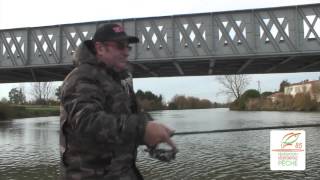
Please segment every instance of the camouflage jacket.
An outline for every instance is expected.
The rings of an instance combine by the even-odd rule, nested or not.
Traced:
[[[62,179],[66,179],[70,180],[75,179],[110,179],[114,180],[119,179],[123,180],[142,179],[142,177],[137,169],[135,164],[138,145],[143,144],[143,140],[146,122],[152,119],[148,114],[139,112],[136,103],[132,88],[126,82],[121,74],[114,71],[103,63],[99,63],[95,57],[90,51],[85,43],[82,43],[76,53],[75,59],[78,65],[66,78],[63,84],[61,96],[60,131],[60,148],[62,160]]]

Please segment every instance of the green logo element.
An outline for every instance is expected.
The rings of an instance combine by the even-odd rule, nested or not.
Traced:
[[[281,148],[285,148],[286,146],[290,146],[297,141],[301,133],[289,133],[285,135],[282,139],[281,144]]]

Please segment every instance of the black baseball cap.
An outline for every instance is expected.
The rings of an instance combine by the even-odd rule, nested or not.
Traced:
[[[139,38],[135,36],[128,36],[125,32],[123,27],[117,24],[106,24],[98,28],[94,35],[92,40],[95,42],[115,41],[127,40],[129,44],[130,43],[137,43],[139,42]]]

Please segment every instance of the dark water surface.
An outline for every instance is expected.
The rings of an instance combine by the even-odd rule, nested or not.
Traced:
[[[320,127],[311,127],[307,128],[300,128],[306,131],[306,171],[270,171],[270,130],[249,131],[205,134],[177,136],[173,137],[180,151],[177,155],[176,160],[170,163],[163,163],[150,158],[143,150],[143,148],[139,148],[138,165],[146,180],[157,179],[183,179],[190,180],[197,179],[201,180],[222,179],[320,179]],[[57,179],[59,174],[59,164],[60,160],[59,153],[59,121],[58,117],[44,117],[40,118],[17,119],[12,121],[0,122],[0,180],[10,180]],[[153,117],[157,120],[173,128],[178,132],[187,131],[199,131],[238,128],[309,124],[320,124],[320,113],[273,112],[242,112],[230,111],[226,109],[209,109],[205,110],[192,110],[164,111],[152,112]]]

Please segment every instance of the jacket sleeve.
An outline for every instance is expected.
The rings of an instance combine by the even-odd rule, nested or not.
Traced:
[[[128,98],[123,91],[116,94],[112,94],[115,102],[112,105],[107,111],[105,106],[107,99],[101,87],[89,77],[86,78],[81,78],[81,80],[77,79],[75,83],[65,83],[62,94],[61,101],[64,108],[67,113],[67,125],[71,128],[72,132],[78,135],[93,138],[95,141],[103,143],[125,143],[134,141],[139,144],[144,144],[144,136],[146,124],[151,118],[147,113],[131,113],[127,104]]]

